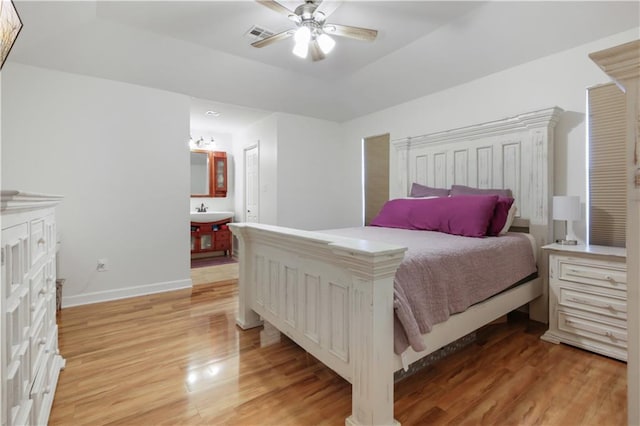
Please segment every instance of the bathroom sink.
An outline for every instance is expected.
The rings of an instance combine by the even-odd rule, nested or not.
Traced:
[[[235,212],[227,211],[212,211],[208,212],[190,212],[191,222],[214,222],[233,218]]]

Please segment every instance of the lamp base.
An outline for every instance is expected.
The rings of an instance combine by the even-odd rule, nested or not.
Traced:
[[[558,239],[555,241],[557,244],[566,245],[577,245],[577,240],[565,239]]]

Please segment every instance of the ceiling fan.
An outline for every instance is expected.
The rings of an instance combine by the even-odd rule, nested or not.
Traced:
[[[294,36],[295,44],[293,52],[297,57],[306,58],[310,51],[313,62],[321,60],[336,46],[332,35],[367,41],[373,41],[377,35],[377,30],[336,24],[326,22],[327,17],[340,5],[340,1],[307,0],[293,11],[273,0],[256,0],[257,2],[274,11],[284,15],[296,24],[297,28],[287,30],[252,43],[254,47],[260,48]]]

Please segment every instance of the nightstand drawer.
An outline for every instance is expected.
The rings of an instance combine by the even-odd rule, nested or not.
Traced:
[[[589,263],[583,263],[576,259],[561,257],[557,257],[557,275],[558,279],[571,282],[582,283],[611,289],[626,290],[626,265],[623,263],[619,263],[619,268],[610,262],[606,264],[599,264],[594,261],[589,261]]]
[[[626,299],[617,298],[602,294],[589,293],[570,288],[559,287],[559,305],[579,309],[620,319],[627,319],[627,306]]]
[[[612,324],[598,321],[588,318],[576,315],[570,312],[560,311],[558,318],[558,327],[561,331],[616,346],[623,348],[627,348],[627,330]]]

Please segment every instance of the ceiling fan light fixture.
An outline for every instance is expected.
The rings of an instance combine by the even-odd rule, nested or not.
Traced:
[[[300,26],[297,30],[294,36],[294,39],[296,43],[296,45],[301,44],[303,43],[308,44],[311,39],[311,30],[306,26]]]
[[[296,42],[292,51],[293,54],[303,59],[307,58],[309,47],[309,43],[307,42]]]
[[[327,54],[331,52],[335,46],[336,42],[333,38],[324,33],[323,33],[318,36],[317,41],[320,48],[324,54]]]
[[[316,11],[314,17],[317,22],[321,23],[325,21],[327,17],[326,18],[326,14],[321,11]]]
[[[378,31],[373,29],[352,26],[339,24],[327,23],[327,19],[344,0],[297,0],[304,2],[293,10],[281,4],[280,0],[254,0],[260,4],[280,14],[285,16],[296,24],[296,28],[292,28],[251,43],[253,47],[260,48],[288,38],[293,38],[295,42],[292,53],[301,58],[306,58],[310,55],[312,60],[316,62],[325,59],[327,54],[333,50],[336,43],[333,36],[349,38],[364,41],[372,41],[376,39]]]

